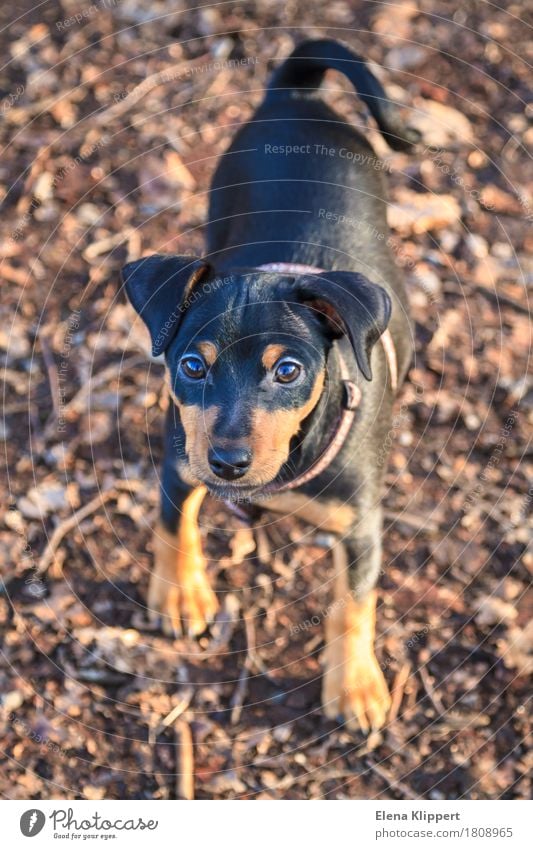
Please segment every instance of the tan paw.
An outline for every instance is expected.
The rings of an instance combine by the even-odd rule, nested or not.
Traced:
[[[336,650],[334,645],[328,646],[322,692],[322,704],[325,715],[331,719],[343,718],[351,730],[359,728],[366,733],[384,726],[390,706],[390,698],[386,682],[372,649],[368,649],[358,656],[350,657],[343,646],[339,645]],[[335,642],[343,643],[341,638]]]
[[[184,569],[157,567],[151,576],[148,597],[149,610],[152,617],[161,617],[163,631],[172,637],[183,633],[193,636],[201,634],[214,618],[219,608],[219,604],[215,594],[211,588],[202,562],[191,569],[189,562]]]

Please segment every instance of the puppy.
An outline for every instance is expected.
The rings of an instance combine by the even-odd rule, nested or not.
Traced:
[[[128,297],[150,330],[154,355],[164,354],[171,400],[166,421],[160,518],[154,537],[154,567],[147,601],[170,635],[184,628],[199,635],[215,615],[219,604],[207,580],[197,517],[206,492],[225,501],[301,517],[322,530],[336,534],[334,596],[326,621],[325,670],[322,697],[325,714],[366,730],[384,725],[389,705],[387,686],[374,654],[376,583],[381,566],[383,456],[395,396],[412,358],[411,336],[404,285],[387,244],[386,199],[380,164],[368,141],[321,100],[317,92],[327,68],[342,71],[355,86],[391,147],[408,150],[418,139],[416,132],[404,126],[396,109],[362,60],[337,42],[321,40],[302,43],[275,73],[255,115],[239,132],[218,166],[211,187],[206,257],[153,255],[127,265],[122,273]]]

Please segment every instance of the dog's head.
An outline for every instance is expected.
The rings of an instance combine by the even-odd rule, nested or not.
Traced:
[[[302,425],[317,405],[325,387],[327,354],[334,339],[347,334],[360,369],[366,379],[371,380],[370,351],[387,325],[392,305],[386,291],[355,272],[326,272],[318,275],[292,275],[244,269],[216,273],[207,262],[193,257],[156,255],[128,264],[122,272],[128,297],[150,331],[154,356],[165,354],[170,391],[177,407],[184,435],[183,444],[177,446],[182,471],[191,483],[205,483],[213,493],[228,497],[250,493],[274,480],[288,459]]]

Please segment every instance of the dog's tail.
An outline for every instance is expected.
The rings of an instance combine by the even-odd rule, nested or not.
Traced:
[[[267,91],[265,100],[267,104],[294,94],[318,89],[327,70],[333,69],[344,74],[355,88],[379,126],[381,132],[391,147],[396,150],[407,150],[420,140],[420,132],[405,125],[401,118],[396,104],[389,100],[381,84],[371,72],[363,59],[338,42],[330,40],[309,40],[300,44],[279,68],[273,73]]]

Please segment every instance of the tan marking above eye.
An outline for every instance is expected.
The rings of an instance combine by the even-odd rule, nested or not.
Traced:
[[[205,342],[201,342],[197,344],[197,349],[202,355],[205,361],[208,366],[212,366],[217,358],[218,354],[218,348],[212,343],[207,341]]]
[[[284,346],[280,344],[269,344],[264,350],[262,356],[262,364],[267,369],[272,369],[275,364],[281,357],[285,350]]]

